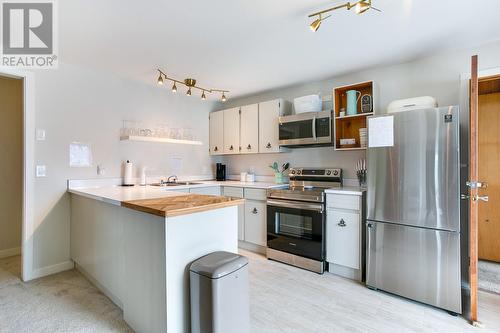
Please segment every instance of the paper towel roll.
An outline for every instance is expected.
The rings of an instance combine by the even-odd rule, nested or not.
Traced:
[[[123,185],[129,186],[134,185],[133,174],[133,165],[128,159],[125,164],[124,169]]]

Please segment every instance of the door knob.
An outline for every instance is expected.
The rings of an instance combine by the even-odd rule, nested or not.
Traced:
[[[218,151],[218,147],[216,145],[214,148],[214,151]]]
[[[487,202],[489,201],[489,197],[487,196],[483,196],[475,195],[471,197],[470,195],[462,194],[460,195],[461,199],[464,200],[471,199],[473,201],[482,201]]]
[[[266,146],[267,149],[270,149],[271,148],[271,144],[269,141],[268,144]]]
[[[343,227],[347,226],[346,225],[345,221],[343,220],[345,219],[341,219],[339,223],[338,222],[338,226]]]
[[[253,214],[257,214],[258,212],[259,211],[255,208],[253,208],[252,212]]]
[[[487,196],[482,196],[477,195],[473,196],[472,200],[475,201],[480,201],[478,200],[482,201],[487,202],[489,201],[489,197]]]
[[[234,149],[232,144],[229,149],[229,150],[233,150]]]
[[[251,145],[249,144],[248,143],[247,149],[250,150],[251,149]]]

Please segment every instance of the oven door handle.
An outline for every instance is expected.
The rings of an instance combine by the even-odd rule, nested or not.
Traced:
[[[322,204],[303,203],[294,201],[295,202],[290,202],[278,200],[271,200],[267,199],[267,205],[272,206],[288,208],[299,209],[308,210],[317,212],[322,213],[324,212],[324,208]]]

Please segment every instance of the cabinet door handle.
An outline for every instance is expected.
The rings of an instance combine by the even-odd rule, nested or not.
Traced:
[[[270,142],[268,142],[266,146],[267,149],[270,149],[272,147]]]
[[[341,219],[338,224],[338,226],[343,227],[347,226],[346,225],[345,221],[343,220],[345,219]]]
[[[252,149],[251,146],[251,144],[248,144],[247,148],[248,150]]]
[[[234,149],[232,144],[229,149],[229,150],[233,150]]]
[[[214,151],[218,151],[218,147],[216,145],[214,148]]]
[[[257,208],[254,207],[252,211],[253,214],[257,214],[258,212]]]

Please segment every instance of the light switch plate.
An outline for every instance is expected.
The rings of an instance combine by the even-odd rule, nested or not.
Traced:
[[[39,141],[45,141],[46,135],[46,133],[44,129],[37,129],[36,132],[36,140]]]
[[[46,177],[46,166],[44,165],[37,165],[36,168],[36,177]]]

